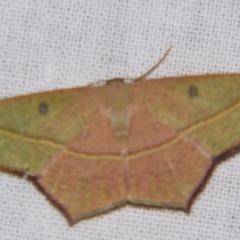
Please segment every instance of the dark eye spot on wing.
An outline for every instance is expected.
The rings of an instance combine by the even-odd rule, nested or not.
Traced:
[[[195,97],[197,95],[198,91],[196,87],[194,86],[190,86],[189,88],[189,92],[188,90],[189,94],[190,97]]]
[[[39,106],[39,112],[42,114],[46,114],[48,111],[48,105],[45,103],[41,103]]]

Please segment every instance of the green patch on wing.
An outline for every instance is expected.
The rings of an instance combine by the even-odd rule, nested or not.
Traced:
[[[14,172],[27,172],[31,175],[39,175],[44,168],[61,149],[60,147],[55,146],[39,141],[32,140],[28,139],[24,139],[23,137],[15,136],[12,134],[10,135],[4,132],[0,132],[0,167]]]
[[[29,136],[34,138],[43,139],[48,139],[60,143],[67,143],[75,137],[75,135],[79,133],[88,120],[94,108],[86,108],[84,105],[84,91],[74,90],[66,90],[36,94],[4,100],[0,102],[0,128],[23,135]]]

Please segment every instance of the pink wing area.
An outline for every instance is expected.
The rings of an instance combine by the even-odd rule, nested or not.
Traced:
[[[111,127],[111,123],[109,119],[103,114],[99,111],[96,111],[93,115],[89,121],[82,130],[80,134],[76,135],[76,137],[69,143],[68,148],[72,150],[80,153],[97,154],[119,154],[119,144]]]
[[[135,153],[139,151],[141,151],[145,149],[150,149],[154,147],[158,146],[170,140],[177,136],[177,132],[175,132],[172,128],[161,122],[153,118],[149,117],[146,117],[150,114],[149,113],[148,109],[144,108],[144,106],[143,105],[140,109],[136,109],[134,113],[131,118],[131,124],[127,140],[127,145],[128,153]]]
[[[45,169],[37,180],[37,182],[50,199],[54,201],[64,212],[68,219],[73,223],[80,219],[100,213],[129,202],[134,204],[138,204],[187,209],[192,197],[198,188],[203,182],[213,163],[209,157],[203,152],[186,139],[181,139],[177,141],[158,149],[154,148],[152,152],[142,152],[138,154],[128,156],[98,155],[79,155],[73,152],[64,152],[57,155]]]
[[[129,161],[129,181],[128,183],[129,187],[128,198],[129,202],[149,205],[175,208],[179,208],[187,210],[192,197],[196,190],[203,182],[207,174],[212,167],[212,161],[203,152],[188,141],[184,139],[181,139],[167,146],[165,146],[154,152],[141,156]]]
[[[82,157],[77,157],[68,153],[60,153],[49,165],[38,180],[38,183],[47,195],[63,209],[66,215],[71,222],[74,222],[79,219],[85,217],[101,212],[105,211],[122,204],[126,202],[126,176],[125,167],[123,162],[115,159],[104,159],[104,157],[100,159],[95,158],[89,159]]]

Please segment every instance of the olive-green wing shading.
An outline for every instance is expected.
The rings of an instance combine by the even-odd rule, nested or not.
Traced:
[[[101,103],[99,107],[101,96],[101,88],[86,87],[82,88],[54,91],[12,98],[0,101],[0,167],[5,168],[11,171],[28,171],[30,175],[35,175],[40,173],[43,168],[53,157],[58,152],[66,148],[70,149],[77,152],[88,152],[94,154],[102,152],[118,152],[117,143],[112,139],[108,139],[111,133],[108,129],[108,125],[107,118],[102,119],[100,115]],[[105,142],[100,140],[103,136],[105,132],[107,138]],[[98,130],[92,129],[96,126]]]
[[[65,148],[66,145],[79,133],[86,123],[91,114],[80,100],[84,97],[81,90],[77,89],[66,91],[66,90],[36,94],[13,98],[0,101],[0,167],[5,168],[10,171],[27,172],[31,175],[39,175],[47,163],[53,159],[54,155]]]
[[[187,209],[193,197],[197,190],[203,183],[214,164],[214,159],[240,145],[240,76],[236,74],[234,75],[212,75],[162,79],[136,83],[135,92],[135,105],[141,107],[138,111],[141,117],[137,120],[144,123],[144,127],[142,127],[140,132],[133,126],[131,132],[133,136],[129,136],[129,144],[136,153],[129,158],[129,184],[130,188],[128,197],[128,201],[135,203],[140,203],[149,205],[173,207]],[[136,151],[144,150],[141,154]],[[139,138],[134,142],[136,135]],[[139,118],[135,115],[135,119]],[[148,146],[146,149],[146,142]]]
[[[169,125],[176,129],[179,134],[188,138],[196,143],[196,145],[202,146],[208,153],[215,157],[219,156],[233,148],[239,146],[240,142],[240,74],[229,74],[227,75],[216,75],[189,77],[166,81],[164,88],[165,88],[168,93],[168,97],[165,102],[166,106],[162,107],[167,115],[171,115],[171,121],[169,117]],[[171,106],[168,105],[172,102]]]

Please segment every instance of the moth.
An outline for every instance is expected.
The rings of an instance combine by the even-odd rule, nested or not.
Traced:
[[[236,151],[240,145],[240,74],[229,74],[177,77],[144,80],[167,56],[169,49],[160,62],[145,74],[130,83],[121,78],[107,81],[105,85],[96,87],[90,86],[46,92],[0,100],[0,170],[26,175],[62,211],[70,223],[74,223],[81,219],[104,212],[127,203],[171,208],[176,209],[188,210],[196,194],[202,186],[218,161]]]

